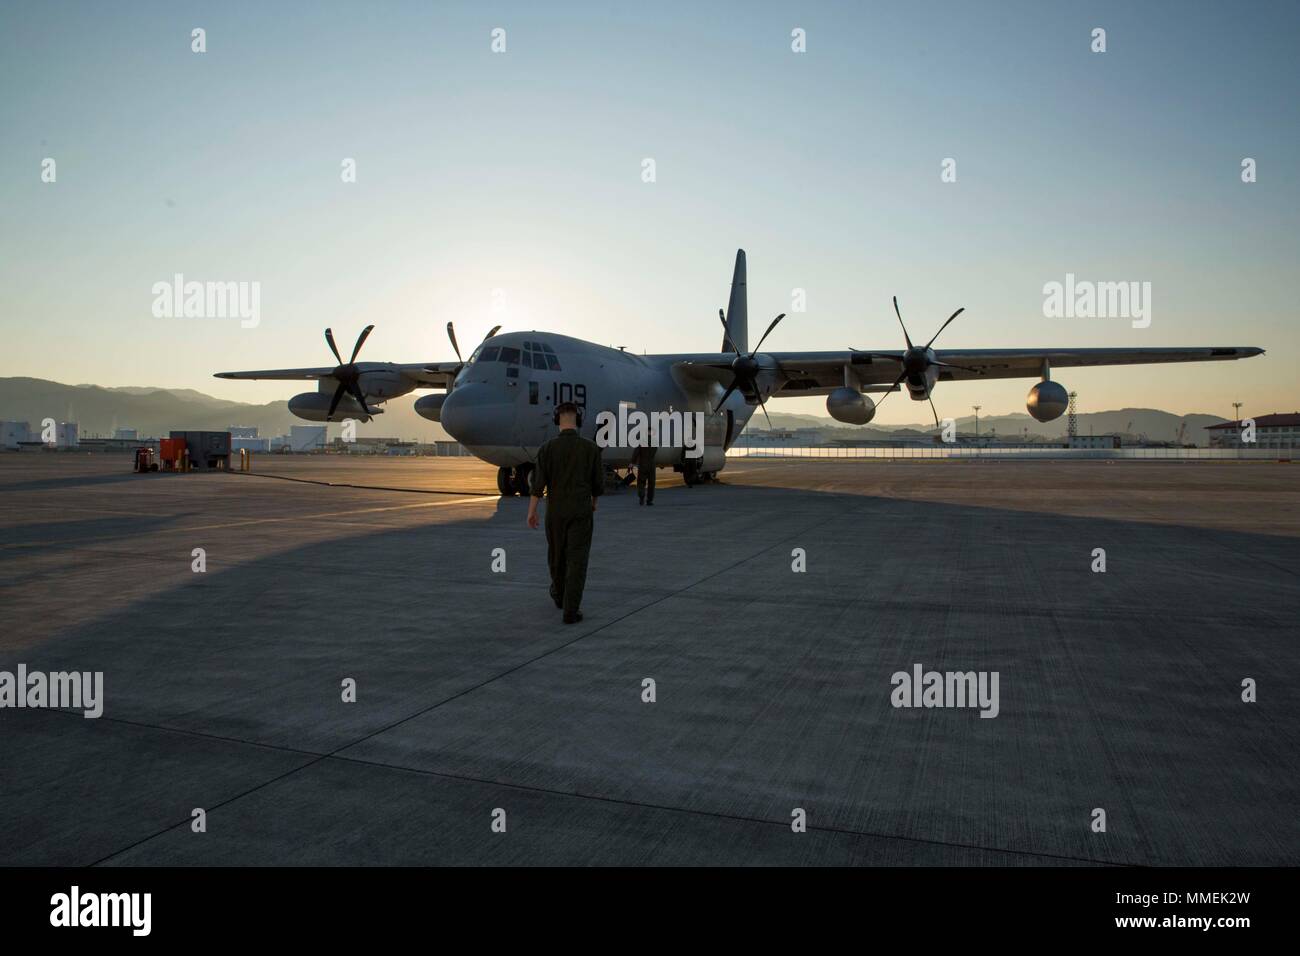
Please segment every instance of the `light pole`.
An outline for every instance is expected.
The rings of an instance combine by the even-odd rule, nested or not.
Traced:
[[[1239,410],[1243,403],[1239,402],[1233,402],[1234,412],[1234,420],[1238,427],[1238,446],[1240,449],[1242,442],[1242,425]]]
[[[976,443],[978,443],[979,435],[979,423],[978,416],[979,412],[982,407],[981,405],[973,405],[972,407],[975,413],[975,435]]]

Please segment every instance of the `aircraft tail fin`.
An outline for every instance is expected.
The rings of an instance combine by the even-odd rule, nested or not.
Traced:
[[[748,353],[746,273],[746,255],[743,249],[738,249],[736,257],[729,302],[726,314],[726,325],[729,336],[736,349]],[[724,337],[721,352],[732,352],[731,346]]]

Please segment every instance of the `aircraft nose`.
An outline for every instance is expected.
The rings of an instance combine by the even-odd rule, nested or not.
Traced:
[[[511,444],[514,420],[514,405],[497,389],[483,383],[468,383],[457,387],[448,394],[442,406],[440,420],[446,431],[462,444],[474,446]]]

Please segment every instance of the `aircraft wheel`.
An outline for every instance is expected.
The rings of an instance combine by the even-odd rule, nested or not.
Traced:
[[[515,491],[512,480],[512,469],[505,467],[500,467],[497,473],[497,485],[499,493],[504,497],[513,496]]]
[[[530,496],[532,489],[532,479],[534,467],[531,463],[524,463],[514,469],[514,479],[513,486],[518,495],[526,497]]]

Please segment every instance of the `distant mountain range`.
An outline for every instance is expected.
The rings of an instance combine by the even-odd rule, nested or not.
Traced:
[[[289,413],[287,401],[253,404],[223,400],[192,389],[176,388],[126,387],[111,388],[92,385],[69,385],[40,379],[15,377],[0,379],[0,420],[28,421],[35,429],[44,418],[78,422],[80,437],[111,436],[117,427],[134,428],[143,436],[165,436],[171,429],[224,430],[230,426],[256,426],[262,438],[288,434],[291,426],[311,424]],[[385,412],[374,421],[358,427],[359,437],[389,437],[427,441],[448,439],[441,426],[420,417],[413,412],[414,395],[385,403]],[[337,432],[338,425],[331,426],[331,437]]]
[[[64,384],[40,379],[15,377],[0,379],[0,419],[27,421],[37,428],[43,418],[78,422],[81,436],[111,436],[116,427],[136,428],[141,435],[159,436],[173,429],[224,429],[233,425],[257,427],[264,438],[287,434],[291,425],[309,424],[289,413],[286,401],[256,404],[227,401],[187,388],[115,387]],[[1175,441],[1185,422],[1184,442],[1206,445],[1205,426],[1226,421],[1223,417],[1205,414],[1177,415],[1156,409],[1130,408],[1078,415],[1080,434],[1116,433],[1160,441]],[[384,415],[357,429],[361,437],[390,437],[428,441],[449,438],[441,427],[414,414],[414,395],[386,402]],[[879,439],[934,432],[932,422],[904,426],[849,427],[824,416],[779,412],[768,406],[773,425],[778,428],[835,428],[846,438]],[[1066,417],[1043,425],[1025,414],[980,417],[979,432],[1010,439],[1027,434],[1050,440],[1066,434]],[[973,415],[956,420],[961,433],[974,432]],[[766,427],[761,414],[751,427]]]
[[[1178,415],[1157,409],[1141,408],[1125,408],[1117,410],[1078,414],[1078,430],[1081,435],[1119,434],[1136,440],[1144,437],[1152,441],[1177,441],[1182,429],[1182,441],[1187,444],[1205,445],[1209,442],[1204,428],[1228,420],[1220,416],[1205,414]],[[810,428],[834,428],[842,431],[842,437],[864,439],[885,439],[916,435],[932,435],[935,429],[932,421],[907,425],[858,427],[844,425],[828,417],[774,412],[769,409],[773,427],[787,429]],[[1039,439],[1063,439],[1067,433],[1066,416],[1043,424],[1024,413],[995,416],[979,416],[979,433],[983,436],[994,435],[1007,441],[1026,436]],[[975,432],[975,416],[956,418],[959,433],[968,434]],[[750,427],[766,427],[761,416]]]

